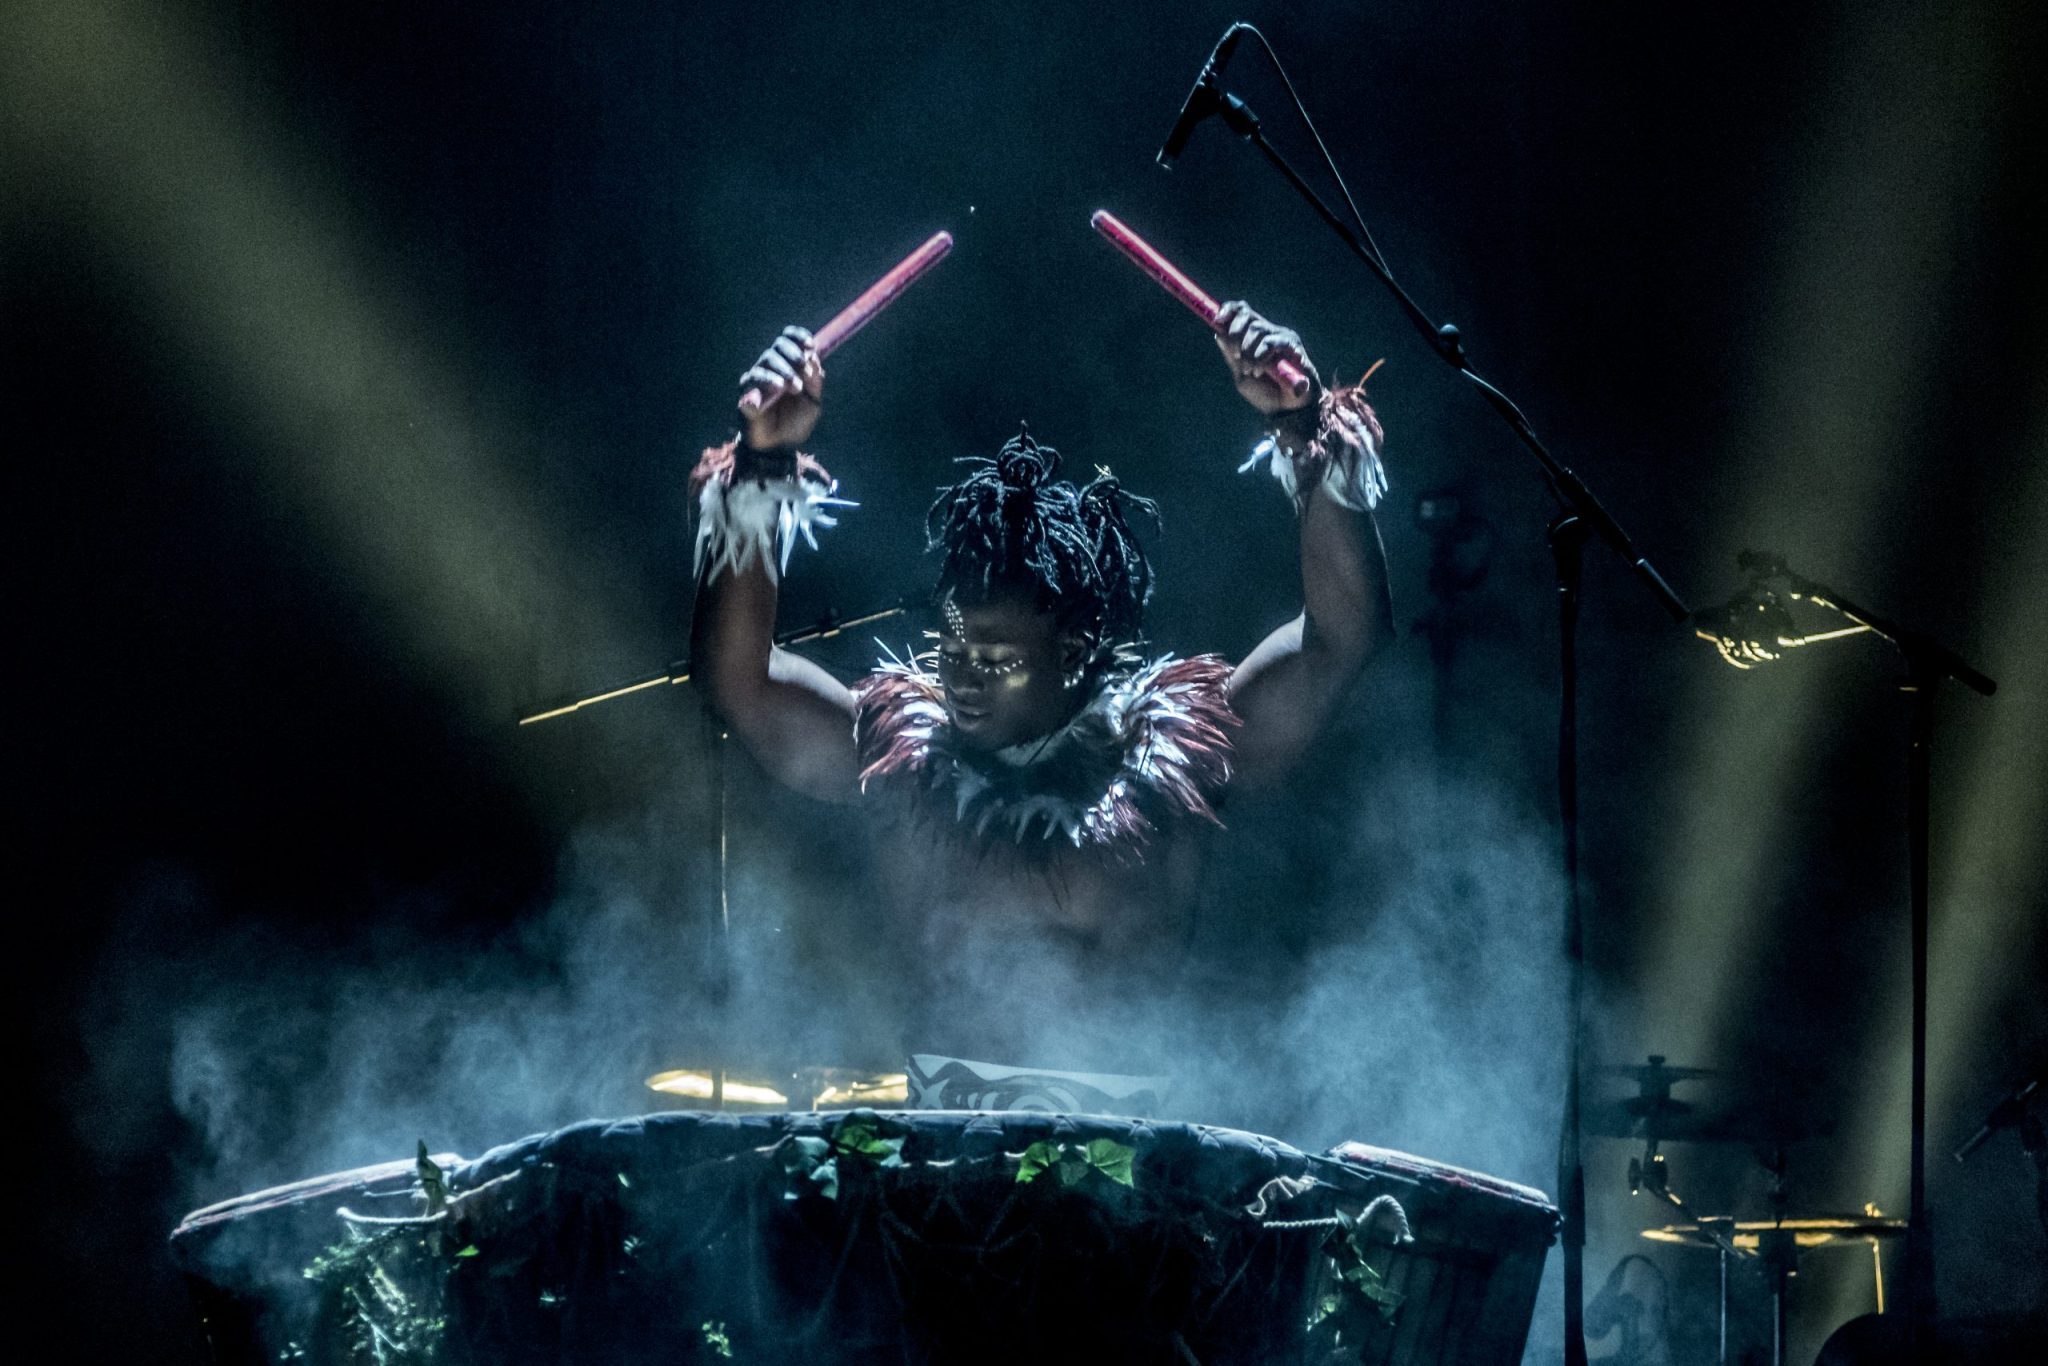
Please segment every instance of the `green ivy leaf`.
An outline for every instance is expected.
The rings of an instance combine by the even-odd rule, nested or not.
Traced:
[[[1365,1219],[1339,1209],[1334,1212],[1339,1226],[1325,1243],[1325,1250],[1335,1268],[1340,1285],[1373,1304],[1386,1322],[1393,1322],[1405,1296],[1387,1283],[1385,1275],[1369,1261],[1370,1246]]]
[[[882,1167],[899,1167],[903,1165],[902,1150],[906,1140],[904,1135],[886,1136],[874,1125],[864,1121],[848,1120],[841,1123],[833,1138],[833,1146],[841,1152],[853,1155],[869,1160]]]
[[[1062,1186],[1072,1188],[1094,1171],[1112,1182],[1128,1187],[1134,1187],[1133,1171],[1134,1149],[1107,1139],[1097,1139],[1080,1146],[1043,1140],[1032,1144],[1021,1154],[1017,1179],[1020,1184],[1030,1183],[1048,1171],[1053,1172]]]
[[[1134,1188],[1134,1163],[1135,1149],[1104,1138],[1091,1140],[1085,1147],[1086,1165],[1115,1183]]]
[[[1017,1180],[1019,1184],[1028,1184],[1046,1171],[1057,1165],[1062,1155],[1064,1146],[1048,1141],[1039,1141],[1030,1145],[1021,1156]]]

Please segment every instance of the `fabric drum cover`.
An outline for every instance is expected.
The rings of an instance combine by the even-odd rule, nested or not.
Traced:
[[[679,1112],[574,1126],[425,1171],[412,1162],[386,1164],[243,1197],[189,1215],[172,1235],[173,1254],[191,1282],[220,1363],[880,1362],[1425,1363],[1512,1366],[1520,1357],[1557,1212],[1535,1190],[1353,1143],[1316,1157],[1255,1134],[1197,1125],[1049,1113],[857,1112],[744,1114]]]

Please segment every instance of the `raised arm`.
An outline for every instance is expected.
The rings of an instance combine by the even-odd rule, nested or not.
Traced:
[[[1303,610],[1264,639],[1238,666],[1231,681],[1232,703],[1245,722],[1236,737],[1235,780],[1255,785],[1281,777],[1315,740],[1367,662],[1392,636],[1392,617],[1382,545],[1371,511],[1381,491],[1378,424],[1357,389],[1327,395],[1318,382],[1299,400],[1265,376],[1270,365],[1284,355],[1312,376],[1316,374],[1296,334],[1268,322],[1240,301],[1223,308],[1229,325],[1217,340],[1240,394],[1272,422],[1274,471],[1296,504]]]
[[[850,691],[820,667],[773,644],[780,567],[791,537],[818,523],[830,525],[831,483],[817,464],[795,451],[814,429],[821,411],[823,371],[807,331],[789,327],[741,378],[741,390],[758,389],[765,402],[741,411],[743,430],[736,442],[706,452],[695,477],[701,515],[696,551],[698,581],[691,635],[692,674],[721,720],[771,774],[797,790],[828,800],[850,801],[858,791],[853,729],[854,705]]]

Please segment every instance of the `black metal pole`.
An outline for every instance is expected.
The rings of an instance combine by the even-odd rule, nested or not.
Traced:
[[[1727,1366],[1728,1356],[1729,1259],[1729,1250],[1724,1246],[1718,1250],[1719,1272],[1718,1299],[1718,1335],[1717,1366]]]
[[[1559,614],[1560,681],[1557,774],[1563,876],[1565,880],[1563,944],[1566,972],[1566,1078],[1559,1147],[1558,1185],[1563,1227],[1564,1361],[1567,1366],[1585,1366],[1584,1289],[1585,1199],[1581,1146],[1581,1060],[1584,952],[1579,874],[1579,824],[1577,758],[1577,682],[1576,633],[1579,614],[1584,545],[1589,532],[1584,520],[1569,511],[1549,523],[1548,536],[1555,563]]]
[[[1905,1253],[1906,1284],[1905,1309],[1907,1339],[1913,1360],[1927,1360],[1935,1311],[1934,1259],[1926,1187],[1926,1108],[1929,933],[1930,929],[1929,836],[1931,793],[1931,754],[1934,696],[1942,671],[1909,648],[1909,679],[1904,688],[1912,694],[1908,766],[1908,845],[1911,936],[1910,1151],[1909,1203]]]
[[[1902,686],[1911,696],[1908,748],[1907,834],[1909,870],[1910,1004],[1909,1201],[1904,1259],[1904,1332],[1912,1360],[1930,1359],[1936,1310],[1935,1258],[1926,1184],[1927,1027],[1929,998],[1931,753],[1936,688],[1947,677],[1987,697],[1995,694],[1997,683],[1962,660],[1956,653],[1920,632],[1905,629],[1823,585],[1789,570],[1777,556],[1760,562],[1789,581],[1796,591],[1891,640],[1906,661],[1909,676]]]

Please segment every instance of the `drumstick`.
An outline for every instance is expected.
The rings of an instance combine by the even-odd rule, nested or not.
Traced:
[[[1090,224],[1141,269],[1220,335],[1224,329],[1218,321],[1220,305],[1154,248],[1106,210],[1098,210],[1092,216]],[[1281,357],[1274,360],[1269,367],[1269,376],[1292,396],[1298,397],[1308,391],[1309,381],[1305,373],[1288,359]]]
[[[950,251],[954,241],[950,232],[940,231],[898,264],[814,334],[813,345],[821,359],[828,356],[890,304]],[[741,396],[740,407],[747,410],[759,409],[763,401],[760,390],[750,389]]]

